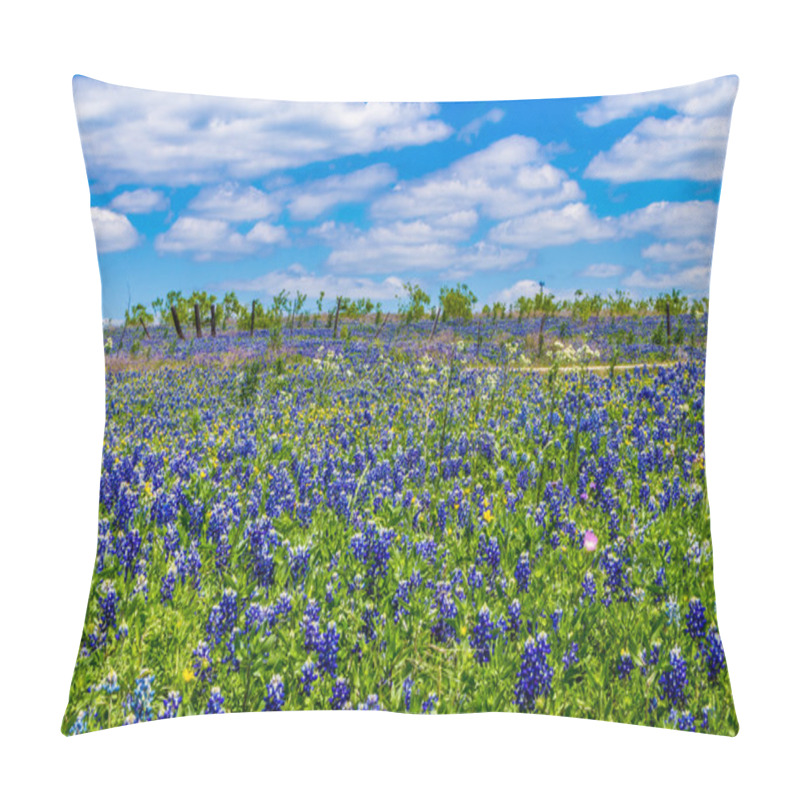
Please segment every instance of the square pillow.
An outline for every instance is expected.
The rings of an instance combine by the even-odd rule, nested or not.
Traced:
[[[716,612],[704,454],[704,381],[710,263],[736,76],[636,95],[521,101],[440,103],[303,103],[248,100],[143,91],[75,77],[74,90],[103,286],[106,407],[96,562],[63,729],[70,734],[185,715],[300,709],[360,709],[432,714],[489,711],[555,714],[727,735],[738,729]]]

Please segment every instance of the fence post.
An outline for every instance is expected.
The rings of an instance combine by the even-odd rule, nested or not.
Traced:
[[[255,314],[256,306],[256,302],[254,299],[252,302],[251,318],[250,325],[250,336],[253,337],[254,333]]]
[[[215,304],[211,304],[210,312],[211,314],[211,336],[214,337],[216,336],[216,308]]]
[[[176,331],[177,335],[180,340],[184,340],[184,335],[180,323],[177,311],[175,306],[171,306],[171,313],[173,321]]]
[[[435,315],[434,323],[430,337],[432,339],[436,332],[441,311],[441,307],[437,307],[436,316]]]
[[[333,339],[337,338],[338,325],[341,303],[341,298],[337,298],[337,303],[335,315],[333,335]]]
[[[666,321],[667,339],[668,344],[671,338],[671,328],[670,307],[669,302],[666,302]]]
[[[195,302],[194,307],[194,319],[197,339],[202,337],[200,315],[199,304]]]

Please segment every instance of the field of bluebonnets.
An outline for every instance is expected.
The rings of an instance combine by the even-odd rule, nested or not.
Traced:
[[[89,604],[63,731],[70,734],[189,714],[292,709],[374,709],[430,714],[484,711],[515,711],[575,716],[730,735],[738,729],[715,612],[709,518],[704,469],[704,358],[707,306],[674,298],[672,316],[657,299],[615,315],[613,309],[536,305],[541,311],[488,308],[473,316],[365,314],[354,306],[312,315],[278,314],[262,325],[263,308],[237,309],[239,324],[222,324],[212,337],[205,308],[194,329],[190,307],[181,309],[183,336],[162,312],[160,325],[141,310],[106,332],[107,416],[102,468],[98,549]]]

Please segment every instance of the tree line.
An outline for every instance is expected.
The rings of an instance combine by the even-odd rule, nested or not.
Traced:
[[[539,291],[531,296],[522,295],[510,303],[495,302],[476,311],[477,297],[465,283],[441,287],[436,304],[431,304],[431,297],[417,284],[405,282],[397,311],[392,315],[370,299],[339,296],[326,304],[326,294],[322,290],[309,309],[307,295],[297,290],[293,298],[285,289],[272,297],[271,303],[266,305],[258,298],[244,305],[233,291],[226,292],[221,299],[204,291],[196,291],[186,297],[179,291],[170,291],[147,306],[139,302],[125,311],[124,327],[141,327],[144,337],[149,338],[149,326],[172,324],[179,339],[186,339],[186,331],[194,330],[196,338],[232,329],[251,333],[266,330],[277,341],[285,328],[326,326],[333,329],[333,338],[340,334],[340,322],[346,319],[367,322],[370,315],[379,333],[392,316],[404,325],[410,325],[429,317],[433,324],[430,336],[435,335],[439,325],[447,322],[468,323],[477,315],[479,321],[516,320],[520,325],[524,319],[538,319],[540,342],[546,321],[557,315],[568,315],[583,322],[605,316],[610,318],[664,314],[668,340],[673,318],[686,313],[699,314],[708,313],[708,298],[690,300],[677,289],[645,299],[634,299],[626,292],[619,290],[605,296],[576,290],[573,299],[559,300],[540,282]]]

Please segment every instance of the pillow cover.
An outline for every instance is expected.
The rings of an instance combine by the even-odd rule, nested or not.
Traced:
[[[488,103],[289,103],[171,94],[119,87],[76,76],[74,90],[103,286],[106,406],[96,565],[63,730],[69,734],[182,715],[317,708],[390,710],[427,714],[484,711],[536,712],[731,735],[738,727],[716,615],[704,456],[704,378],[710,263],[723,164],[737,79],[731,76],[686,87],[626,96]]]

